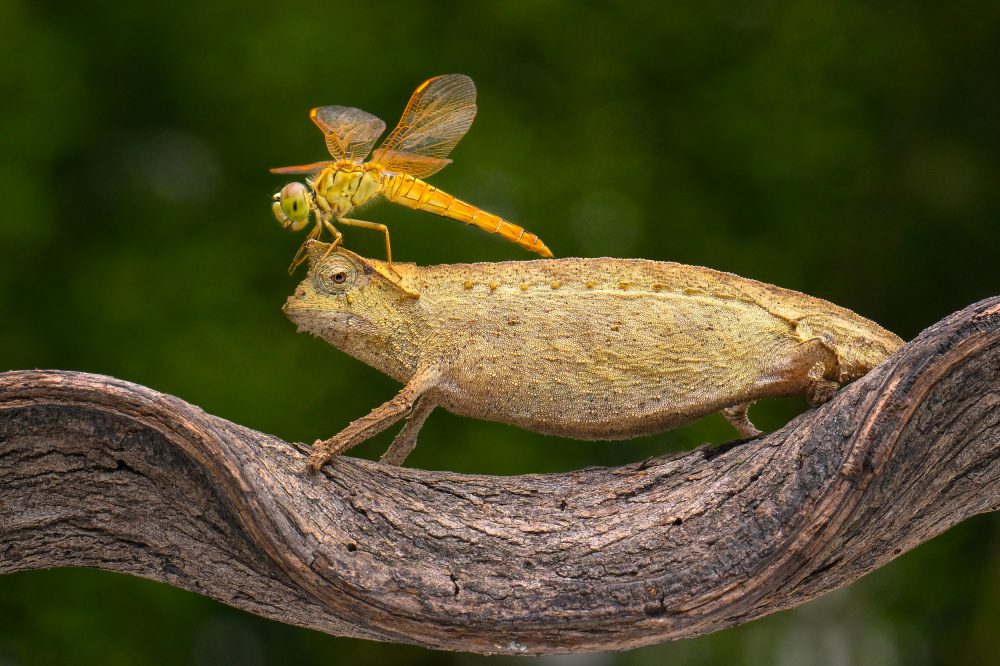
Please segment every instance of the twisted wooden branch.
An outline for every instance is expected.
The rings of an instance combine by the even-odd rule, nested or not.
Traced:
[[[977,304],[940,322],[827,404],[767,436],[611,469],[588,469],[567,474],[485,477],[384,466],[343,457],[317,477],[303,472],[305,454],[290,444],[206,414],[181,400],[113,378],[66,372],[25,371],[0,374],[0,572],[59,566],[86,566],[131,573],[195,591],[263,616],[331,633],[453,650],[526,654],[619,650],[714,631],[804,602],[856,579],[972,515],[997,508],[1000,498],[1000,395],[995,388],[1000,362],[1000,296]]]

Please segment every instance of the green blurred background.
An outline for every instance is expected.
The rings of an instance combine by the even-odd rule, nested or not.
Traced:
[[[479,89],[479,117],[433,184],[538,233],[558,256],[633,256],[711,266],[825,298],[876,320],[907,339],[953,311],[1000,291],[999,4],[992,0],[851,2],[760,0],[688,3],[516,1],[501,3],[428,2],[403,4],[305,0],[294,4],[222,0],[127,3],[0,0],[0,369],[59,368],[109,374],[181,397],[227,419],[297,442],[330,435],[396,393],[398,384],[316,339],[296,333],[279,308],[303,273],[290,278],[285,269],[305,235],[283,231],[271,216],[269,196],[289,180],[266,169],[326,158],[322,136],[306,116],[311,106],[356,105],[394,125],[415,85],[430,76],[458,71],[472,76]],[[996,664],[1000,632],[1000,522],[980,515],[847,588],[799,608],[717,634],[618,654],[539,660],[547,664]],[[480,664],[485,658],[336,638],[267,621],[158,583],[98,571],[56,570],[0,576],[0,664],[336,664],[343,663]],[[408,465],[490,474],[560,471],[619,463],[735,437],[719,416],[678,431],[622,443],[577,443],[438,412],[431,417]],[[365,210],[362,218],[389,224],[397,260],[425,263],[532,258],[510,243],[454,222],[382,202]],[[806,407],[800,399],[757,404],[750,415],[768,431]],[[361,229],[345,229],[350,248],[381,258],[381,235]],[[351,453],[375,459],[392,439],[389,431]]]

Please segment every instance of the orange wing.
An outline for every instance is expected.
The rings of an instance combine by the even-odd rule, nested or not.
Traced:
[[[310,110],[310,116],[314,123],[324,132],[328,149],[336,160],[346,159],[356,162],[361,162],[367,157],[374,143],[385,130],[385,123],[373,115],[356,108],[337,106],[325,106]]]
[[[310,111],[310,117],[325,134],[328,150],[335,159],[304,165],[271,169],[270,173],[285,174],[302,174],[318,172],[338,161],[348,159],[354,162],[361,162],[367,157],[374,143],[385,130],[385,123],[373,115],[356,108],[337,106],[316,107]]]
[[[410,174],[417,178],[425,178],[435,173],[451,162],[446,157],[468,130],[476,115],[476,90],[473,81],[465,75],[452,74],[436,77],[424,82],[416,89],[407,106],[399,123],[386,140],[373,154],[372,161],[380,163],[386,170]]]
[[[271,173],[280,174],[303,174],[316,173],[337,162],[334,160],[327,160],[307,165],[273,168],[269,170]]]

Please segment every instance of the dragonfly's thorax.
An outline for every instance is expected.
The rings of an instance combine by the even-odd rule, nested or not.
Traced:
[[[323,170],[313,181],[312,186],[315,192],[317,205],[320,209],[337,217],[346,216],[352,209],[365,203],[381,191],[381,182],[378,172],[366,164],[358,164],[343,160]]]

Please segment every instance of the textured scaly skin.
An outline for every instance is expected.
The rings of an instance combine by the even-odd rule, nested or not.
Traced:
[[[904,344],[900,338],[863,317],[821,299],[710,269],[665,262],[604,258],[422,266],[396,262],[401,281],[385,265],[338,248],[317,266],[329,246],[313,241],[309,244],[310,272],[284,307],[291,321],[407,385],[392,412],[387,403],[320,446],[311,463],[313,468],[396,421],[418,394],[457,414],[513,424],[538,432],[582,439],[618,439],[660,432],[762,398],[808,394],[819,386],[840,384],[862,376]]]

